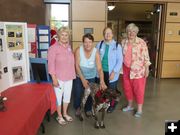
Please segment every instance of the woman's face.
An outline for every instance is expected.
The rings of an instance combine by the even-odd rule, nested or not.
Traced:
[[[131,39],[132,40],[136,38],[137,34],[138,33],[134,30],[128,30],[127,33],[128,39]]]
[[[88,38],[85,38],[83,44],[85,50],[87,51],[91,51],[93,47],[93,41]]]
[[[69,36],[67,32],[61,32],[59,35],[59,41],[64,44],[67,44],[69,41]]]
[[[107,28],[105,31],[104,36],[105,41],[111,41],[113,38],[113,33],[111,29]]]

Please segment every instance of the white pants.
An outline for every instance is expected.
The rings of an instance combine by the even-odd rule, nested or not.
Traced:
[[[54,87],[54,89],[57,101],[57,105],[60,106],[62,102],[62,97],[63,99],[63,103],[70,103],[71,94],[72,88],[72,80],[66,81],[64,81],[58,80],[59,84],[59,87]]]

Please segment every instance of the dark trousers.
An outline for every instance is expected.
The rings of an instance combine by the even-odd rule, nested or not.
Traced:
[[[82,98],[84,93],[84,88],[81,80],[78,76],[73,82],[73,94],[74,104],[74,108],[76,109],[80,108]],[[85,105],[85,112],[93,110],[92,109],[92,98],[93,97],[89,96]],[[86,79],[90,82],[95,82],[95,78],[91,78],[93,79]]]
[[[118,81],[110,82],[109,79],[109,73],[108,72],[104,72],[104,81],[108,88],[110,88],[114,90],[117,90],[117,85]],[[100,79],[98,78],[96,78],[96,83],[99,83],[100,81]]]

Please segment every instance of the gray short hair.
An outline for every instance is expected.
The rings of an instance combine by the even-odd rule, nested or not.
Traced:
[[[126,28],[126,32],[130,31],[128,30],[134,30],[137,34],[139,31],[139,30],[138,26],[133,23],[130,23]]]

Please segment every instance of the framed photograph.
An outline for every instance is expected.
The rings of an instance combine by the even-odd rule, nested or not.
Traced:
[[[13,81],[14,83],[23,81],[23,71],[21,66],[16,66],[18,67],[13,67],[12,69],[13,77]]]
[[[16,52],[12,54],[12,58],[16,61],[22,60],[22,53],[20,52]]]
[[[23,49],[24,47],[23,32],[23,26],[21,25],[6,25],[7,41],[9,50],[16,50]]]
[[[93,34],[93,28],[84,28],[84,34],[90,33],[88,34]]]

